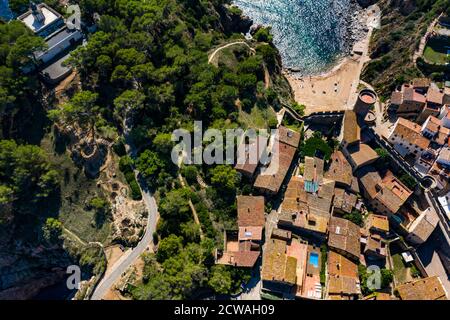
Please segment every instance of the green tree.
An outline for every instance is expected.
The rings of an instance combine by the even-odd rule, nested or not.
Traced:
[[[375,150],[379,157],[383,159],[383,160],[388,158],[389,157],[389,153],[383,148],[376,148]]]
[[[212,271],[210,277],[208,281],[208,285],[217,293],[222,294],[229,294],[232,287],[232,281],[231,274],[224,265],[217,265],[212,267]]]
[[[193,221],[187,221],[189,222],[182,223],[181,226],[181,232],[186,242],[198,242],[200,239],[200,226],[198,225]]]
[[[193,184],[197,182],[198,169],[193,165],[187,165],[182,167],[182,174],[189,184]]]
[[[292,104],[292,108],[301,116],[304,116],[305,112],[306,106],[302,104],[297,104],[299,103],[295,102]]]
[[[324,160],[326,161],[330,159],[333,150],[331,148],[321,137],[314,136],[306,140],[301,150],[303,156],[307,156],[312,157],[319,155],[322,155]]]
[[[11,10],[12,11],[17,14],[21,14],[27,11],[27,10],[29,6],[29,1],[27,0],[9,0],[9,6]]]
[[[240,180],[239,176],[236,170],[230,166],[226,165],[219,165],[210,170],[211,180],[212,185],[218,189],[226,192],[235,191],[237,186]]]
[[[268,42],[268,43],[272,42],[273,38],[273,37],[271,34],[271,28],[269,27],[262,27],[254,34],[254,38],[259,42]]]
[[[362,227],[364,223],[363,218],[361,212],[355,209],[350,213],[347,213],[343,215],[343,218],[348,220],[352,222],[361,227]]]
[[[126,90],[118,97],[114,100],[115,112],[118,117],[124,120],[128,118],[128,117],[132,117],[141,111],[144,107],[145,95],[139,91],[135,90]]]
[[[47,198],[59,185],[59,176],[57,172],[52,169],[44,152],[41,148],[33,145],[17,145],[15,141],[11,140],[0,140],[0,186],[3,186],[3,194],[7,195],[7,199],[15,199],[20,200],[17,204],[21,206],[28,205]]]
[[[157,254],[156,252],[156,257],[157,261],[161,263],[168,259],[168,258],[172,257],[176,255],[182,250],[183,246],[183,238],[172,234],[166,238],[162,239],[159,244]]]
[[[35,58],[33,53],[37,51],[43,51],[47,46],[43,38],[32,35],[23,35],[16,39],[15,44],[11,48],[9,53],[7,57],[7,64],[13,67],[17,68],[22,67],[30,63],[36,63]]]
[[[43,234],[44,239],[48,242],[51,243],[57,241],[60,237],[62,233],[62,225],[60,221],[54,218],[47,218],[42,228]]]
[[[392,271],[385,268],[382,268],[381,271],[381,287],[383,288],[387,288],[393,281],[393,273]]]
[[[173,233],[180,234],[180,224],[187,221],[191,219],[192,214],[188,202],[190,192],[186,189],[177,189],[169,191],[161,201],[159,206],[159,210],[161,218],[158,227],[159,232],[164,236],[167,236]]]
[[[172,149],[175,145],[171,138],[173,136],[169,133],[158,133],[153,140],[153,145],[156,151],[160,154],[167,158],[171,158],[170,157],[172,150]]]
[[[84,90],[75,94],[71,99],[60,108],[51,110],[48,113],[49,118],[55,121],[58,120],[67,123],[71,124],[76,123],[82,126],[87,126],[88,130],[95,130],[95,121],[97,116],[99,112],[99,108],[96,104],[99,95],[88,90]]]
[[[90,200],[89,204],[91,208],[95,211],[95,222],[97,226],[102,226],[106,219],[110,211],[110,205],[108,201],[106,199],[98,197],[95,197]]]
[[[150,179],[155,178],[164,166],[163,161],[159,158],[158,154],[154,152],[147,149],[139,155],[136,161],[136,167],[142,174],[146,178]]]

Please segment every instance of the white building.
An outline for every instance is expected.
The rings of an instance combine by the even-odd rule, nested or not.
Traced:
[[[450,149],[449,147],[446,147],[442,148],[436,160],[436,162],[442,166],[450,169]]]
[[[439,218],[436,212],[430,208],[426,209],[420,216],[416,218],[413,222],[408,228],[409,235],[405,238],[410,242],[416,244],[420,244],[425,242],[432,233],[436,227],[439,222]]]
[[[58,82],[70,73],[71,68],[63,65],[63,63],[69,56],[69,52],[75,48],[77,44],[82,40],[83,36],[81,30],[72,24],[65,21],[62,15],[44,3],[38,4],[30,2],[30,9],[16,19],[21,21],[31,30],[37,35],[44,38],[48,47],[44,52],[35,52],[34,55],[38,63],[38,67],[45,79],[51,82]],[[33,66],[26,66],[23,70],[28,73],[36,68]]]
[[[428,147],[430,143],[429,139],[428,139],[421,134],[422,129],[420,125],[403,118],[399,118],[395,124],[394,128],[388,137],[388,141],[392,144],[394,148],[401,156],[412,155],[417,159]]]
[[[35,2],[30,2],[30,9],[26,12],[18,17],[17,19],[21,21],[31,30],[37,35],[45,38],[65,26],[65,22],[61,14],[56,11],[44,3],[38,4],[33,3]]]
[[[69,48],[73,46],[82,39],[82,33],[75,29],[69,29],[67,26],[57,32],[51,35],[51,37],[46,40],[48,47],[46,51],[37,53],[35,54],[36,58],[40,63],[45,64],[49,62],[53,59],[59,54]]]
[[[449,107],[448,105],[443,107],[441,112],[439,116],[439,117],[442,121],[442,125],[447,128],[450,128],[450,115],[449,110],[450,112],[450,105]]]
[[[445,195],[446,196],[438,197],[438,200],[445,212],[448,218],[450,219],[450,192]]]

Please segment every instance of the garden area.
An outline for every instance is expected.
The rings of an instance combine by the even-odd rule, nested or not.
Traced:
[[[450,62],[450,37],[434,37],[429,40],[425,48],[423,56],[427,62],[442,65],[446,64]]]
[[[397,285],[403,283],[410,281],[420,276],[420,273],[412,261],[410,264],[405,262],[401,254],[402,250],[403,251],[398,243],[391,243],[390,248],[392,265],[393,271],[393,275],[396,281]]]

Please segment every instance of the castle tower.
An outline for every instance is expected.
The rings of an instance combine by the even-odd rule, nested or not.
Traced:
[[[354,106],[354,110],[357,115],[362,119],[366,116],[371,107],[373,106],[377,99],[377,95],[376,94],[373,90],[368,89],[364,89],[359,92],[358,98]]]

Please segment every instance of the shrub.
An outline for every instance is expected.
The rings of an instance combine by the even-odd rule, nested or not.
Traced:
[[[254,34],[254,38],[259,42],[272,42],[273,38],[270,32],[270,27],[262,27]]]
[[[133,171],[128,171],[125,175],[126,180],[130,187],[131,191],[131,196],[133,200],[141,200],[142,198],[141,192],[139,186],[137,182]]]
[[[133,160],[128,156],[124,156],[120,158],[119,164],[119,168],[122,172],[126,174],[127,173],[131,171],[132,171]]]
[[[126,155],[126,151],[125,146],[123,140],[124,139],[120,139],[113,145],[113,149],[116,154],[121,157],[122,157]]]
[[[321,247],[321,264],[320,277],[320,281],[322,285],[325,285],[326,279],[326,273],[325,268],[327,260],[327,246],[326,244],[322,244]]]
[[[303,156],[306,156],[313,157],[317,155],[318,151],[323,154],[323,159],[326,161],[330,159],[332,153],[332,149],[322,138],[318,137],[312,137],[305,141],[302,152]]]

